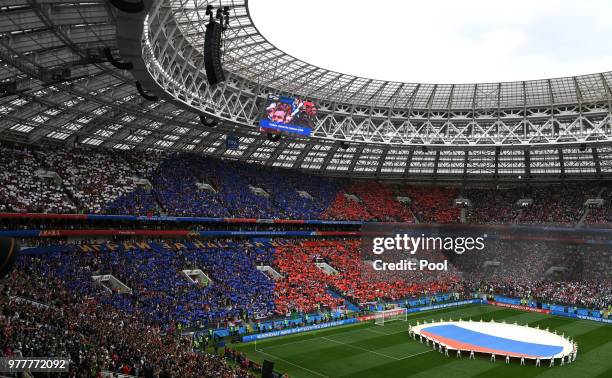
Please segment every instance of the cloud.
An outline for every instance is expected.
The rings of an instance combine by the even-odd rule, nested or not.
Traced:
[[[256,26],[268,40],[284,51],[307,62],[329,69],[355,75],[387,80],[445,83],[486,82],[537,79],[607,71],[612,69],[612,45],[609,41],[612,34],[612,2],[608,0],[514,0],[510,2],[483,0],[441,0],[415,1],[379,0],[374,2],[358,0],[321,0],[272,2],[268,0],[249,0],[250,11]]]

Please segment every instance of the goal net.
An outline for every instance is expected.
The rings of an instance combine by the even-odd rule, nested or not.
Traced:
[[[388,322],[396,320],[407,321],[407,309],[399,307],[394,309],[379,311],[375,311],[375,324],[383,326]]]

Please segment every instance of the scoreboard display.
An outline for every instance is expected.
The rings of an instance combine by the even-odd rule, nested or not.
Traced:
[[[276,95],[270,95],[267,99],[265,108],[260,123],[260,131],[275,134],[283,132],[305,136],[310,136],[314,127],[316,121],[317,109],[316,105],[311,101],[306,101],[300,98],[296,98]]]

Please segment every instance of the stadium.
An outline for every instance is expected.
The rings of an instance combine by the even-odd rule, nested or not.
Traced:
[[[349,68],[326,69],[293,48],[317,47],[316,29],[322,29],[337,48],[353,49],[356,32],[341,31],[346,20],[330,11],[312,9],[296,15],[290,5],[252,0],[4,0],[0,6],[0,378],[27,377],[443,377],[612,377],[612,72],[567,72],[554,78],[456,83],[386,80],[354,74],[355,60],[338,58]],[[359,25],[376,40],[377,28],[403,15],[385,7]],[[274,32],[261,13],[297,28]],[[585,12],[605,18],[612,10],[584,6]],[[363,60],[381,50],[365,45],[358,46]],[[294,47],[282,49],[279,34],[290,34]],[[513,66],[499,55],[486,66]],[[419,61],[428,53],[404,47]],[[568,28],[554,13],[549,24]],[[432,57],[433,78],[443,77]],[[301,30],[301,22],[315,22],[311,30]],[[452,65],[461,66],[462,58],[450,57]],[[571,40],[589,47],[592,40]]]

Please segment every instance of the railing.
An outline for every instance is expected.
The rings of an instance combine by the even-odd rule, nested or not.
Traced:
[[[102,221],[119,221],[142,222],[177,222],[200,223],[247,223],[270,224],[302,224],[325,225],[362,225],[363,221],[320,220],[273,219],[239,218],[196,217],[153,216],[128,215],[126,214],[119,215],[103,214],[66,214],[44,213],[6,213],[0,213],[0,219],[42,219],[65,220]]]

